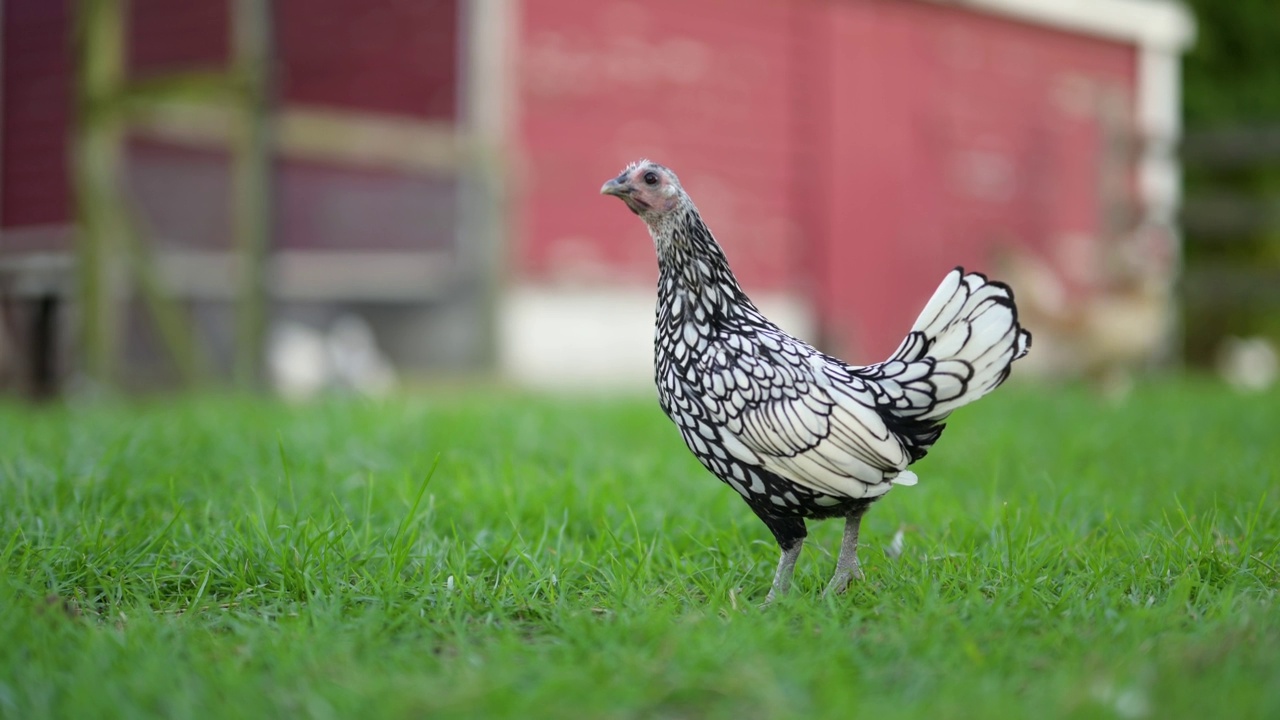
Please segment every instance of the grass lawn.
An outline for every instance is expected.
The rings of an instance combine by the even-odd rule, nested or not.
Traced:
[[[1081,391],[1010,387],[959,413],[933,454],[916,466],[921,485],[896,490],[867,514],[861,556],[868,579],[841,598],[818,597],[833,567],[841,523],[814,524],[789,597],[761,612],[778,553],[767,531],[732,491],[703,472],[651,399],[550,398],[483,392],[424,395],[382,404],[340,399],[298,408],[264,400],[205,398],[37,409],[0,405],[0,715],[11,717],[606,717],[1143,718],[1280,717],[1280,393],[1246,397],[1188,380],[1142,385],[1124,406],[1111,405]],[[906,529],[901,557],[884,552],[898,528]]]

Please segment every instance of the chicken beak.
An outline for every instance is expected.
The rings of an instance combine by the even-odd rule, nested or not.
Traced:
[[[620,178],[615,178],[605,182],[600,191],[604,195],[609,195],[624,198],[632,192],[632,187]]]

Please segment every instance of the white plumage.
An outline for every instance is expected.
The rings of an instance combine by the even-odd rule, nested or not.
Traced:
[[[827,356],[769,324],[754,327],[755,335],[732,335],[732,340],[712,341],[707,350],[720,363],[727,363],[727,349],[717,347],[717,342],[742,344],[759,348],[713,374],[703,391],[723,444],[737,460],[759,466],[817,492],[847,498],[879,497],[896,484],[915,484],[897,480],[912,460],[906,440],[887,427],[893,416],[915,421],[942,421],[955,409],[990,393],[1007,375],[1009,364],[1026,353],[1029,336],[1018,328],[1007,289],[959,269],[948,274],[917,320],[907,338],[888,362],[857,368]],[[685,323],[683,333],[687,343],[692,323]],[[804,357],[804,363],[789,362],[787,356]]]

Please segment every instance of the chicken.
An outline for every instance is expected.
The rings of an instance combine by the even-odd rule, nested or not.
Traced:
[[[1013,362],[1027,353],[1032,339],[1020,326],[1010,288],[959,268],[947,275],[896,352],[887,361],[867,366],[848,365],[785,333],[759,312],[736,281],[722,250],[671,170],[643,159],[604,184],[600,192],[617,197],[646,222],[654,243],[659,266],[655,345],[655,376],[661,408],[678,428],[687,446],[707,469],[738,492],[774,536],[782,552],[765,604],[787,590],[807,532],[806,519],[847,518],[835,572],[824,593],[843,593],[853,578],[862,579],[857,550],[860,521],[869,506],[896,485],[915,485],[917,477],[906,467],[923,457],[940,436],[949,413],[991,392],[1007,378]]]

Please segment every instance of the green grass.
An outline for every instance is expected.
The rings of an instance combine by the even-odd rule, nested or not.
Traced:
[[[307,407],[221,398],[39,409],[0,405],[0,714],[9,717],[514,717],[937,718],[1050,717],[1187,718],[1280,716],[1280,491],[1280,395],[1245,397],[1192,381],[1144,385],[1121,407],[1080,392],[1011,387],[958,414],[935,452],[918,466],[920,486],[896,490],[866,516],[861,556],[868,579],[842,598],[820,599],[841,531],[839,523],[814,524],[790,597],[761,612],[777,552],[767,532],[739,499],[694,462],[651,400],[558,399],[483,393],[424,396],[382,404],[335,400]],[[904,553],[894,560],[883,551],[898,528],[906,528]]]

